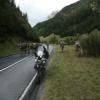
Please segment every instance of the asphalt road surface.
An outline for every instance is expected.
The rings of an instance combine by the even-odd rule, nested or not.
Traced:
[[[0,59],[0,70],[1,70],[14,63],[26,57],[27,56],[29,55],[23,54],[24,55],[18,54],[10,56],[7,57],[1,58]]]
[[[34,76],[36,72],[35,73],[34,66],[35,62],[34,60],[34,56],[29,56],[22,59],[23,60],[18,61],[15,63],[11,65],[5,67],[3,68],[7,68],[7,69],[0,71],[0,100],[18,100],[18,99],[21,95],[27,86]],[[49,51],[51,52],[53,48],[51,45]]]

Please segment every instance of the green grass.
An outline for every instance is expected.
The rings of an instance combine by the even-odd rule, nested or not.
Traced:
[[[65,49],[64,53],[61,53],[60,49],[57,47],[56,46],[56,51],[51,61],[49,68],[48,75],[45,86],[45,91],[44,100],[100,100],[100,58],[84,57],[78,57],[73,46],[66,46]]]
[[[17,53],[19,50],[15,45],[14,43],[6,42],[1,44],[0,42],[0,57],[4,57],[9,55]]]

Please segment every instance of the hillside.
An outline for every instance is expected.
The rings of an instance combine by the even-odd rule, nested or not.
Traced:
[[[14,38],[20,39],[17,41],[21,40],[19,41],[27,41],[25,40],[29,41],[32,40],[30,41],[35,41],[37,37],[36,36],[34,33],[33,35],[32,28],[29,24],[28,21],[27,14],[22,13],[18,7],[16,7],[14,0],[0,0],[0,43],[3,43],[13,39]]]
[[[62,10],[55,15],[56,16],[46,21],[39,23],[34,27],[33,28],[34,33],[35,33],[40,36],[46,36],[51,34],[52,33],[59,34],[57,35],[64,36],[73,35],[77,33],[81,34],[84,33],[88,33],[92,31],[93,29],[98,28],[98,30],[100,25],[99,21],[100,23],[100,18],[99,9],[100,1],[98,0],[81,0],[73,4],[63,8]]]
[[[27,14],[22,13],[18,7],[16,7],[14,0],[0,0],[0,57],[5,56],[7,56],[15,53],[18,52],[18,47],[17,49],[16,44],[18,44],[20,42],[32,41],[35,42],[39,40],[35,33],[33,33],[32,28],[28,22]]]

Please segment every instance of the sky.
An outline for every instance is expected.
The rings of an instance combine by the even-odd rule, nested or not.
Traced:
[[[20,7],[20,8],[23,13],[27,13],[29,22],[31,25],[32,26],[33,26],[40,22],[47,20],[47,17],[54,11],[58,11],[62,9],[62,8],[75,2],[80,1],[78,0],[15,0],[16,5]]]

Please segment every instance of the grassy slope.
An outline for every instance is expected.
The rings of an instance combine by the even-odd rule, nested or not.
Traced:
[[[100,58],[95,58],[79,57],[76,55],[75,50],[73,46],[67,46],[64,53],[61,53],[59,48],[56,49],[56,52],[52,59],[49,70],[48,75],[48,79],[46,80],[45,93],[44,100],[100,100]]]
[[[8,56],[9,55],[14,54],[19,51],[17,47],[16,47],[14,43],[6,42],[2,44],[0,44],[0,57]]]

